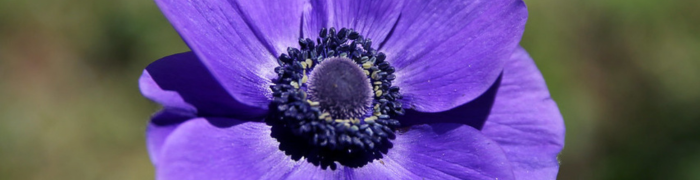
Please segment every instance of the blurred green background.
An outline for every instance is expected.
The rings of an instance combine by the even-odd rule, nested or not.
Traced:
[[[145,148],[144,131],[149,115],[157,110],[159,106],[141,97],[137,87],[137,80],[145,66],[158,58],[188,50],[151,0],[123,0],[119,1],[97,0],[0,0],[0,179],[153,179],[153,170]],[[525,0],[531,13],[522,44],[532,55],[546,78],[553,97],[558,103],[567,125],[566,146],[560,157],[561,165],[559,179],[700,179],[700,61],[700,0],[657,1],[653,0]]]

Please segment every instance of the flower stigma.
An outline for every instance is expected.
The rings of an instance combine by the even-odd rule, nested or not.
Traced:
[[[273,93],[273,99],[269,106],[270,112],[265,122],[272,127],[272,137],[280,141],[280,149],[297,161],[302,157],[316,165],[321,165],[324,169],[329,166],[334,169],[336,161],[345,166],[360,167],[375,159],[379,159],[392,147],[391,140],[395,138],[395,131],[400,125],[399,121],[391,118],[405,113],[399,101],[402,97],[397,86],[392,86],[392,82],[396,77],[394,73],[395,69],[386,61],[386,55],[372,48],[372,41],[351,29],[343,28],[336,32],[335,28],[326,29],[322,28],[315,42],[308,38],[299,38],[300,49],[289,47],[286,53],[281,54],[278,59],[279,66],[274,69],[278,76],[270,87]]]
[[[311,102],[319,102],[319,107],[321,107],[321,111],[329,113],[331,118],[338,119],[349,119],[355,117],[362,117],[367,111],[366,109],[370,107],[372,102],[374,93],[369,80],[361,67],[350,59],[349,58],[328,58],[318,65],[311,74],[308,84],[308,89],[309,97]]]

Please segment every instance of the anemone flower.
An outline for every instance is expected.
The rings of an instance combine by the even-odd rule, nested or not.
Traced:
[[[153,116],[147,130],[147,147],[156,170],[156,179],[501,179],[539,180],[556,178],[559,164],[556,157],[563,147],[564,135],[563,120],[534,62],[524,50],[518,46],[527,17],[526,7],[521,0],[498,0],[488,1],[466,0],[309,1],[295,0],[278,1],[266,0],[249,1],[227,0],[157,0],[157,5],[193,51],[164,57],[148,66],[139,81],[141,91],[144,96],[162,105],[163,109]]]

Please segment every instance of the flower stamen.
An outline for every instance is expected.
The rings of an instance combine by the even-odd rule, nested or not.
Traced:
[[[386,60],[386,55],[371,48],[371,40],[350,29],[342,28],[336,33],[335,27],[328,30],[323,28],[315,42],[307,38],[299,40],[300,49],[290,47],[285,54],[280,55],[278,59],[279,67],[275,68],[278,77],[272,86],[273,99],[270,105],[270,113],[266,121],[274,129],[284,132],[273,133],[273,137],[277,138],[282,147],[300,147],[284,145],[290,137],[281,134],[287,132],[293,136],[291,141],[297,143],[306,141],[304,148],[302,155],[310,159],[316,158],[344,163],[343,159],[348,160],[359,159],[355,157],[375,157],[391,147],[390,139],[395,139],[394,133],[401,123],[390,117],[405,114],[402,105],[398,100],[402,98],[398,87],[391,85],[395,78],[394,69]]]

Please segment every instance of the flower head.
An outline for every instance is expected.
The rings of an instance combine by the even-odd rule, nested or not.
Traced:
[[[153,117],[148,129],[148,148],[159,179],[328,179],[332,178],[357,179],[555,179],[558,169],[557,155],[563,146],[564,129],[563,121],[555,104],[550,98],[544,81],[527,53],[517,46],[523,31],[527,13],[521,0],[501,0],[485,2],[472,0],[424,1],[315,1],[157,0],[159,7],[193,51],[169,56],[155,62],[145,69],[139,83],[143,95],[165,107]]]

